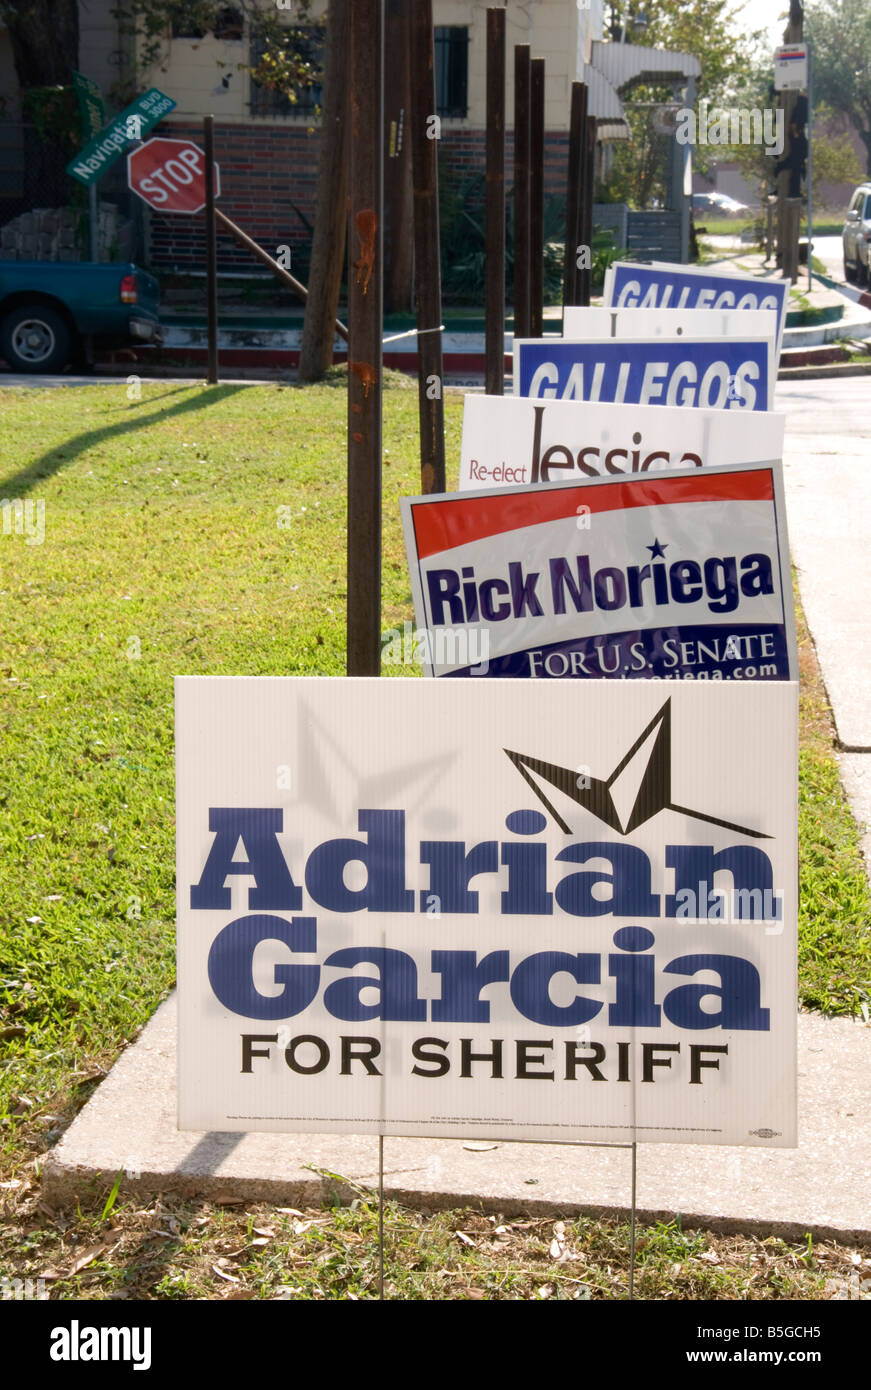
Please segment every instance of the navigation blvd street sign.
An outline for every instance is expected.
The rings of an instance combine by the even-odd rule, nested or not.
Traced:
[[[86,186],[98,180],[130,146],[141,139],[176,108],[175,101],[154,87],[129,105],[67,165],[66,172]]]
[[[191,141],[155,138],[128,155],[128,183],[134,192],[158,212],[194,214],[203,209],[206,200],[205,153]],[[214,189],[216,197],[220,195],[220,178],[218,164],[214,165]]]

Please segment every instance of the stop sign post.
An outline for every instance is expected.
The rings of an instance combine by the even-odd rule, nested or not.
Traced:
[[[128,156],[128,182],[131,189],[151,207],[161,213],[194,215],[205,209],[206,220],[208,342],[208,382],[213,384],[218,382],[216,236],[214,199],[220,195],[220,170],[213,156],[213,116],[204,119],[205,152],[191,141],[156,137],[144,143]]]
[[[206,206],[206,157],[204,152],[190,140],[179,140],[157,137],[146,142],[128,156],[128,182],[132,190],[155,210],[162,213],[197,214]],[[220,194],[220,169],[215,163],[213,187],[216,198]]]

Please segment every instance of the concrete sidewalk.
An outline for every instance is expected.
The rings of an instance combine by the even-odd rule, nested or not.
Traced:
[[[638,1205],[642,1220],[671,1219],[679,1212],[685,1221],[730,1231],[750,1230],[800,1239],[810,1230],[817,1237],[855,1241],[871,1239],[871,1119],[866,1101],[871,1062],[871,1030],[851,1021],[808,1014],[799,1016],[799,1147],[794,1150],[686,1145],[638,1145]],[[175,1125],[175,995],[152,1018],[139,1041],[126,1051],[48,1159],[43,1171],[43,1195],[53,1204],[112,1186],[120,1169],[126,1170],[123,1190],[235,1197],[303,1206],[319,1204],[337,1186],[311,1169],[323,1169],[368,1188],[377,1184],[378,1146],[375,1136],[210,1133],[179,1132]],[[387,1138],[385,1142],[385,1192],[409,1205],[431,1209],[473,1204],[493,1212],[526,1210],[535,1213],[626,1212],[630,1201],[631,1162],[628,1150],[572,1145]]]
[[[641,1144],[638,1159],[638,1204],[643,1219],[672,1218],[676,1213],[716,1229],[871,1240],[871,1027],[856,1021],[799,1015],[799,1148],[791,1150]],[[377,1140],[371,1136],[180,1133],[175,1126],[175,1005],[172,999],[159,1010],[135,1046],[128,1049],[46,1161],[43,1173],[47,1200],[57,1203],[110,1186],[123,1168],[126,1189],[317,1204],[334,1185],[311,1169],[323,1169],[370,1187],[377,1179]],[[824,383],[804,382],[778,386],[776,408],[787,413],[785,468],[790,539],[808,620],[816,643],[842,746],[859,749],[843,767],[858,818],[871,822],[871,603],[871,378]],[[390,1196],[427,1209],[473,1203],[495,1212],[625,1212],[630,1200],[630,1161],[627,1151],[577,1146],[390,1138],[385,1141],[386,1190]]]

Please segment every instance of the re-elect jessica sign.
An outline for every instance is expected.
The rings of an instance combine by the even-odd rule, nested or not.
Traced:
[[[790,1147],[795,1141],[797,687],[792,684],[746,687],[503,683],[204,677],[176,681],[179,1125],[196,1131],[318,1131],[545,1140],[629,1140]]]
[[[664,405],[751,412],[770,410],[774,382],[772,341],[769,337],[754,339],[749,336],[741,339],[688,340],[597,340],[584,342],[555,338],[514,341],[513,393],[523,396],[582,401]]]
[[[535,399],[516,396],[465,396],[459,482],[460,491],[506,486],[580,480],[602,476],[656,472],[672,469],[770,461],[782,457],[785,416],[772,413],[742,413],[624,405],[617,411],[612,404]]]
[[[638,680],[788,680],[797,678],[794,620],[780,463],[640,476],[619,481],[592,478],[585,483],[403,499],[401,503],[423,667],[430,675]]]
[[[650,263],[617,262],[607,269],[604,288],[605,306],[624,307],[748,309],[775,309],[779,317],[775,356],[779,356],[788,300],[788,281],[722,272],[704,267],[691,267],[670,263]]]

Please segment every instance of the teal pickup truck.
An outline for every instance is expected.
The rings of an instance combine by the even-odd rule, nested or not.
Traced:
[[[13,371],[32,373],[60,372],[69,362],[88,363],[97,348],[161,343],[162,337],[158,315],[158,286],[155,279],[131,263],[101,263],[0,261],[0,355]]]

